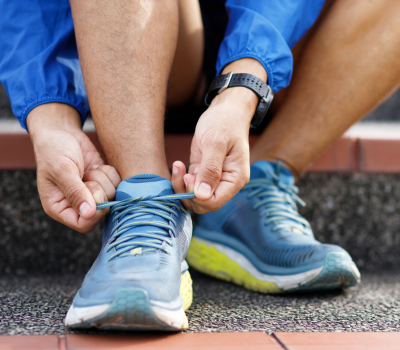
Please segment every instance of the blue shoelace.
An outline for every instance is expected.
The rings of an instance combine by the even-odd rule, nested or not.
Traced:
[[[107,252],[115,248],[115,252],[107,259],[109,261],[117,257],[139,254],[144,251],[155,250],[159,249],[167,252],[164,242],[171,246],[171,238],[176,236],[176,232],[177,222],[175,218],[177,210],[187,211],[178,200],[195,198],[194,192],[188,193],[159,196],[151,196],[108,202],[97,204],[97,209],[102,209],[111,207],[112,223],[118,222],[112,229],[111,235],[112,239],[111,243],[107,249]],[[127,231],[139,226],[151,226],[155,228],[143,230],[145,232],[133,232],[127,233]],[[155,219],[148,219],[140,220],[140,218],[147,215],[154,215],[164,218],[168,223]],[[144,238],[144,241],[130,241],[139,237]]]
[[[260,212],[260,216],[266,218],[265,225],[275,223],[272,231],[285,230],[290,230],[294,232],[310,235],[310,226],[307,220],[298,213],[296,203],[298,203],[302,206],[306,205],[304,201],[298,196],[298,187],[294,185],[287,185],[279,181],[279,171],[280,167],[278,164],[277,174],[270,172],[272,179],[257,179],[251,180],[248,184],[244,186],[242,190],[253,190],[248,194],[248,198],[255,196],[261,199],[253,207],[254,211],[263,206],[266,209]]]

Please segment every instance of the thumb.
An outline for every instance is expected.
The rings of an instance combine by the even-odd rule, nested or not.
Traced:
[[[55,182],[58,187],[64,194],[67,200],[73,209],[78,212],[81,217],[85,219],[89,219],[93,217],[96,213],[96,203],[90,190],[86,186],[83,182],[78,173],[78,169],[75,171],[65,171],[60,175],[56,177]]]
[[[226,150],[220,144],[219,146],[211,144],[212,145],[207,146],[203,151],[201,163],[197,174],[194,188],[196,197],[201,200],[208,200],[212,196],[220,181],[222,173],[222,168],[226,155]]]

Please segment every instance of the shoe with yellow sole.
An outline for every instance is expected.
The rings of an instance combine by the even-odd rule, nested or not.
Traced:
[[[278,163],[260,161],[251,165],[251,177],[249,183],[232,199],[216,212],[201,215],[192,240],[187,257],[189,265],[204,273],[223,280],[232,282],[254,291],[265,293],[274,293],[325,290],[355,286],[360,280],[360,273],[348,253],[339,246],[319,243],[315,238],[309,223],[298,212],[296,203],[305,204],[297,195],[298,190],[294,183],[294,178],[290,171]]]

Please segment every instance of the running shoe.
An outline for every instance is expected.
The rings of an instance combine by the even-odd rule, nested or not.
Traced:
[[[204,273],[223,280],[232,282],[254,291],[265,293],[274,293],[323,290],[355,286],[360,280],[360,273],[348,253],[339,246],[320,243],[315,239],[309,222],[299,214],[296,203],[305,204],[297,195],[298,189],[294,184],[294,178],[291,172],[283,166],[281,162],[275,163],[264,161],[258,161],[251,166],[251,175],[249,183],[232,199],[217,211],[200,216],[188,253],[187,260],[192,267]]]
[[[194,198],[193,194],[174,194],[169,180],[158,176],[145,174],[132,177],[121,182],[117,189],[115,202],[101,203],[97,209],[111,207],[110,213],[106,217],[101,252],[86,276],[80,289],[77,293],[66,316],[65,324],[73,328],[87,328],[94,327],[107,330],[151,330],[174,331],[188,328],[188,321],[184,311],[192,304],[192,283],[185,258],[192,234],[192,223],[190,213],[183,206],[179,199]]]

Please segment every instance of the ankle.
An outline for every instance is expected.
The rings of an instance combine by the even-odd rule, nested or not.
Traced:
[[[251,163],[253,163],[257,161],[262,160],[269,162],[276,162],[281,161],[284,167],[288,169],[291,172],[295,179],[295,181],[296,183],[298,179],[301,173],[301,172],[296,169],[296,168],[286,161],[277,157],[274,157],[270,156],[262,159],[251,160]]]

